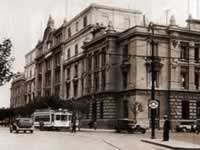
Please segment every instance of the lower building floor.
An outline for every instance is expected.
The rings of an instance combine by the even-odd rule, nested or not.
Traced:
[[[151,127],[151,117],[149,105],[149,101],[151,97],[151,90],[132,90],[130,91],[102,93],[94,95],[85,97],[79,100],[81,100],[89,102],[89,108],[88,113],[84,115],[84,119],[82,121],[82,126],[87,127],[89,122],[96,121],[99,128],[115,128],[116,120],[124,118],[127,118],[135,120],[140,124],[146,127]],[[156,91],[155,95],[155,99],[159,101],[159,105],[156,111],[156,128],[162,128],[164,120],[163,119],[164,115],[168,115],[171,121],[172,127],[175,127],[177,121],[189,120],[193,120],[200,119],[200,93],[195,92],[175,91]]]

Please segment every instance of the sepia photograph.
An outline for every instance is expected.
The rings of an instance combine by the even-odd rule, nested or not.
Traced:
[[[200,0],[64,0],[0,0],[0,137],[0,150],[6,150],[200,150]]]

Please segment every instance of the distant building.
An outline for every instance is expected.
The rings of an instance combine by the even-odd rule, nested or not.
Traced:
[[[33,50],[26,54],[25,57],[25,68],[24,66],[25,72],[24,70],[25,74],[25,80],[26,78],[25,87],[26,90],[25,95],[25,99],[27,103],[28,103],[34,100],[35,96],[35,55],[36,49],[33,49]]]
[[[17,73],[17,75],[16,75],[11,83],[11,91],[10,106],[12,108],[14,108],[22,106],[26,104],[25,95],[25,78],[24,73]]]

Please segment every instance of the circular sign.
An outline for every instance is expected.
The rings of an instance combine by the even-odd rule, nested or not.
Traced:
[[[149,106],[151,109],[155,109],[159,106],[159,102],[156,100],[150,100],[149,102]]]

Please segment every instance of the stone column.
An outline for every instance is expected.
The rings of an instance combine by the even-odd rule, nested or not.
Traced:
[[[64,47],[61,47],[61,51],[60,62],[60,95],[59,93],[60,98],[64,99],[64,83],[65,83],[64,79],[65,81],[64,76],[65,78],[64,73],[65,73],[64,70],[63,66],[64,62],[64,58],[65,54],[64,51]]]
[[[51,66],[51,76],[50,89],[51,87],[50,91],[52,92],[50,92],[52,96],[55,92],[54,87],[55,73],[55,68],[54,70],[55,66],[55,60],[53,56],[54,56],[53,54],[51,58],[48,58],[52,60],[50,60]]]
[[[195,74],[194,76],[195,72],[194,59],[194,42],[190,42],[189,47],[190,45],[189,52],[189,89],[191,90],[195,90],[195,86],[194,82]]]
[[[46,69],[45,60],[42,64],[42,79],[41,92],[41,96],[44,96],[45,84],[45,73]]]

